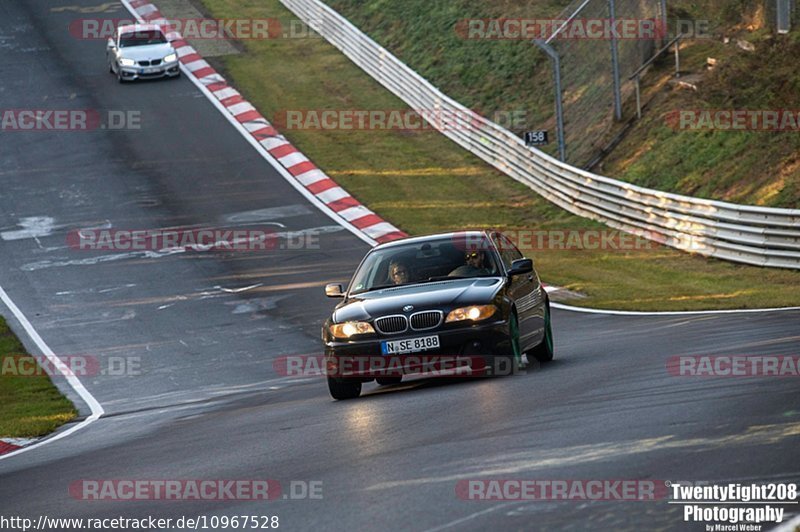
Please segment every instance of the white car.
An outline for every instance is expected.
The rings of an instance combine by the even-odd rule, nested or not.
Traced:
[[[110,72],[116,75],[120,83],[130,80],[143,79],[151,79],[165,77],[176,77],[180,75],[180,68],[177,53],[167,39],[159,26],[151,24],[135,24],[119,26],[112,37],[107,42],[107,60]]]

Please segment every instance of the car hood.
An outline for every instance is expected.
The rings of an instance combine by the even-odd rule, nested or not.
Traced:
[[[356,295],[341,303],[332,314],[333,321],[337,323],[356,320],[367,320],[386,315],[408,313],[402,309],[408,305],[414,306],[413,312],[431,309],[440,309],[446,312],[455,307],[477,304],[491,303],[502,286],[502,277],[437,281],[421,284],[383,289]]]
[[[133,59],[137,61],[144,60],[162,59],[169,54],[174,53],[174,49],[171,44],[167,43],[158,44],[138,46],[134,46],[120,49],[119,53],[121,58]]]

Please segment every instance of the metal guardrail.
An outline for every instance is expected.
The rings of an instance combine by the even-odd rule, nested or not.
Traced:
[[[357,28],[341,15],[319,0],[280,0],[285,6],[371,76],[417,111],[439,111],[444,115],[453,117],[457,125],[438,129],[441,133],[493,166],[569,212],[604,223],[613,228],[636,234],[678,249],[731,261],[762,266],[800,269],[800,210],[758,207],[690,197],[645,188],[591,173],[568,165],[534,148],[529,148],[515,134],[480,116],[444,94]]]

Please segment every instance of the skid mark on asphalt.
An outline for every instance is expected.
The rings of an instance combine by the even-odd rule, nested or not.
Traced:
[[[26,217],[19,220],[18,224],[22,229],[13,230],[0,232],[0,238],[7,241],[42,237],[50,235],[55,227],[55,218],[44,216],[37,216],[35,217]]]
[[[89,325],[101,324],[105,324],[122,321],[130,320],[136,317],[136,312],[132,309],[126,309],[123,311],[105,311],[94,313],[86,313],[82,312],[80,316],[72,316],[64,318],[59,318],[48,321],[43,321],[39,324],[39,328],[44,330],[49,329],[69,327],[81,327]]]
[[[307,206],[299,204],[291,205],[247,211],[226,215],[222,218],[229,223],[246,223],[273,220],[312,214],[312,212]]]
[[[784,439],[800,436],[800,422],[792,423],[752,426],[742,433],[702,438],[679,439],[672,435],[628,441],[573,446],[552,450],[542,450],[497,454],[477,465],[474,456],[465,462],[459,461],[446,464],[447,469],[463,472],[395,481],[381,482],[368,487],[365,491],[371,491],[416,486],[474,478],[478,476],[498,476],[519,474],[548,468],[572,466],[614,459],[621,457],[673,449],[699,449],[707,450],[729,446],[772,445]]]

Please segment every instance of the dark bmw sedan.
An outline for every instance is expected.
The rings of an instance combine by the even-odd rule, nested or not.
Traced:
[[[524,353],[528,358],[544,362],[553,359],[553,343],[550,320],[549,300],[530,259],[524,257],[514,244],[501,233],[470,231],[404,239],[380,245],[372,249],[361,262],[345,293],[338,283],[326,286],[326,295],[343,299],[323,326],[322,335],[324,341],[329,391],[336,400],[359,397],[363,383],[375,380],[381,385],[399,383],[403,375],[428,364],[435,366],[443,361],[461,366],[461,361],[485,360],[483,369],[495,367],[497,361],[507,361],[512,368],[518,367]]]

